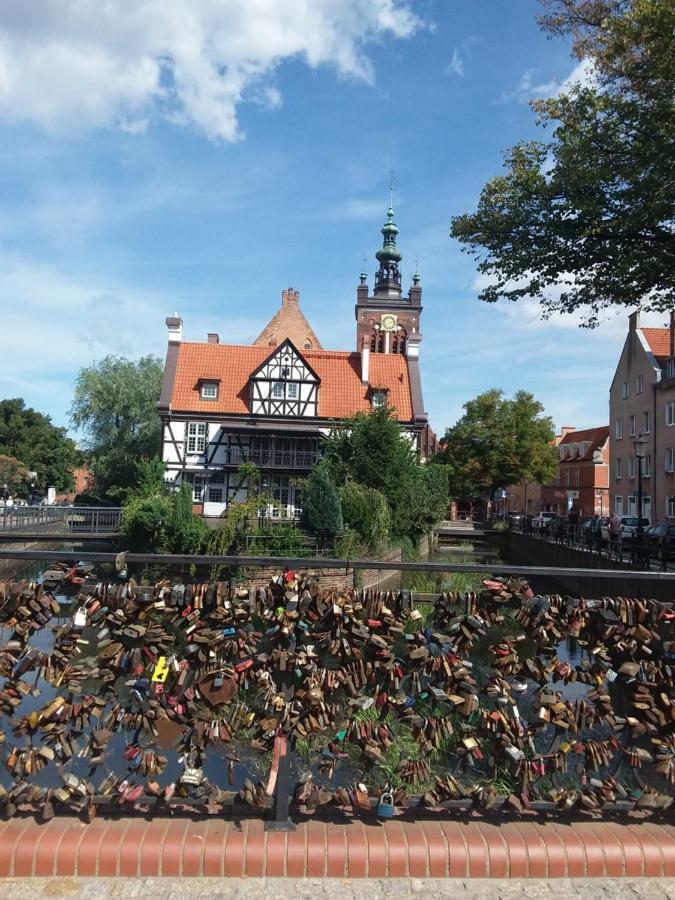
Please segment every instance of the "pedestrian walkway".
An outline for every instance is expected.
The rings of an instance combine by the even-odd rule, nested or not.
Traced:
[[[197,898],[225,897],[234,900],[252,900],[271,896],[278,900],[312,900],[322,897],[338,900],[360,900],[367,898],[431,897],[458,900],[562,900],[633,900],[670,900],[675,897],[675,878],[607,879],[438,879],[398,878],[393,879],[233,878],[200,879],[196,878],[54,878],[10,879],[0,883],[0,897],[15,900],[37,900],[41,898],[71,898],[75,900],[100,900],[139,897],[143,900],[193,900]]]

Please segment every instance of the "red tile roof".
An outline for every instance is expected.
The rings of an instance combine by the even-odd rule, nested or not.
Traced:
[[[590,443],[588,450],[582,455],[578,455],[561,460],[561,462],[575,460],[588,459],[592,458],[594,451],[603,447],[609,437],[609,425],[594,428],[569,432],[563,437],[558,446],[562,446],[572,444]]]
[[[645,327],[641,329],[652,352],[657,358],[661,365],[663,360],[670,356],[670,328],[651,328]]]
[[[171,401],[172,411],[226,414],[249,414],[248,397],[248,385],[250,376],[274,351],[269,347],[181,342],[179,349],[176,373]],[[306,351],[298,350],[320,379],[318,415],[322,418],[335,419],[343,418],[371,409],[367,386],[361,382],[361,357],[359,353],[320,350]],[[399,421],[411,421],[413,417],[409,374],[406,357],[400,355],[370,353],[369,382],[372,387],[388,389],[388,404],[396,409]],[[209,379],[220,380],[218,400],[201,400],[198,381]]]

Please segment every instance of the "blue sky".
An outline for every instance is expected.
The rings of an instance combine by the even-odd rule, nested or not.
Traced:
[[[47,0],[23,6],[0,1],[0,303],[1,316],[0,397],[19,396],[65,425],[77,369],[110,352],[135,357],[165,351],[165,315],[179,311],[189,340],[217,330],[225,342],[250,342],[276,310],[283,287],[299,289],[302,307],[326,348],[351,349],[355,344],[354,299],[363,256],[372,279],[388,197],[389,171],[395,172],[395,202],[406,285],[418,257],[424,295],[422,366],[426,405],[439,434],[457,418],[465,401],[488,387],[531,390],[559,425],[593,426],[607,421],[607,392],[625,332],[625,316],[615,317],[594,332],[579,329],[572,319],[543,323],[531,302],[496,306],[480,303],[475,265],[448,236],[450,216],[474,208],[483,183],[500,169],[504,149],[538,133],[527,100],[557,90],[576,68],[565,41],[548,39],[536,25],[536,0],[428,0],[414,3],[397,0],[204,0],[148,0],[130,5],[119,0]]]

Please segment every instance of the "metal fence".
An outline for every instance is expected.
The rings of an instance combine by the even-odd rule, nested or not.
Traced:
[[[665,571],[675,570],[675,554],[672,548],[650,539],[647,534],[642,534],[642,542],[635,536],[625,535],[620,532],[612,535],[605,529],[594,529],[581,525],[572,524],[560,518],[549,523],[537,525],[523,521],[512,521],[509,525],[509,530],[552,543],[576,549],[598,556],[646,569],[656,568]]]
[[[27,533],[43,533],[54,531],[76,534],[111,534],[119,532],[122,514],[122,507],[49,506],[0,506],[0,531],[13,531]]]

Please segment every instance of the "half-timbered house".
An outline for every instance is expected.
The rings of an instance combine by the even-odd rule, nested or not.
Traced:
[[[283,290],[281,307],[251,346],[222,344],[217,334],[209,334],[203,343],[183,340],[183,322],[177,315],[167,318],[169,340],[159,408],[163,429],[163,456],[167,469],[167,479],[174,485],[191,484],[195,509],[208,517],[219,516],[229,504],[246,498],[247,484],[239,469],[243,462],[253,462],[260,470],[263,488],[274,498],[271,515],[296,517],[301,509],[297,481],[308,474],[320,457],[322,441],[339,421],[387,404],[425,457],[436,448],[423,405],[419,365],[421,290],[416,273],[408,298],[402,297],[392,210],[390,209],[383,248],[377,255],[380,265],[371,297],[363,272],[357,293],[357,351],[325,351],[300,309],[298,291]]]

